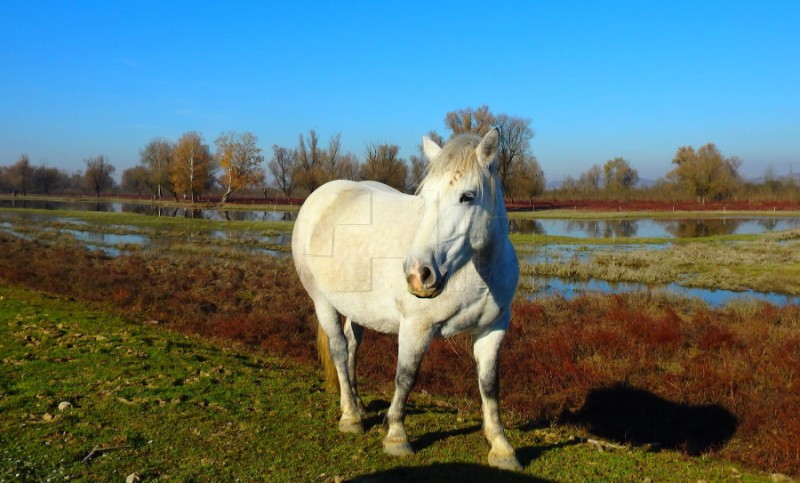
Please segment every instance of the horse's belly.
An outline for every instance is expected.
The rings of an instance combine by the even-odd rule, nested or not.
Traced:
[[[339,312],[358,324],[376,331],[389,334],[398,334],[401,317],[393,300],[381,294],[362,294],[358,295],[330,293],[327,298]]]

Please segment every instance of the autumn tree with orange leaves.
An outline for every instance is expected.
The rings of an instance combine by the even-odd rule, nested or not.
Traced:
[[[261,166],[264,161],[264,157],[261,153],[261,149],[256,145],[257,137],[250,132],[240,133],[231,132],[222,135],[216,139],[218,164],[223,171],[222,181],[225,187],[225,191],[221,199],[221,203],[226,203],[230,195],[235,191],[246,188],[259,186],[263,184],[265,179],[265,172]]]
[[[213,160],[207,144],[203,144],[201,135],[196,132],[187,132],[179,139],[173,154],[173,160],[169,167],[170,180],[172,181],[176,194],[180,193],[194,202],[203,191],[211,178],[214,169]]]

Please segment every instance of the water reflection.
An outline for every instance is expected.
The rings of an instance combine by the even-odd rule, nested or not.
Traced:
[[[545,229],[540,221],[529,219],[509,219],[509,233],[534,234],[539,234],[541,235],[546,234]]]
[[[569,299],[588,293],[598,293],[605,294],[612,293],[667,292],[693,298],[698,298],[713,306],[718,307],[736,300],[748,299],[766,302],[780,306],[800,304],[800,297],[772,292],[757,292],[752,290],[740,291],[695,288],[685,287],[675,283],[664,285],[649,286],[641,283],[623,282],[614,283],[601,280],[577,281],[566,280],[554,277],[537,277],[532,285],[536,287],[535,291],[529,295],[529,299],[541,295],[559,295]]]
[[[638,229],[638,221],[626,219],[624,220],[567,220],[565,229],[572,233],[582,233],[591,238],[606,238],[633,237],[637,235]]]
[[[570,237],[577,238],[604,238],[609,239],[630,237],[651,238],[699,237],[738,234],[761,234],[767,232],[800,228],[800,217],[786,218],[749,218],[738,217],[732,218],[688,219],[606,219],[602,220],[546,219],[509,219],[509,229],[512,233]],[[241,209],[233,210],[204,208],[168,207],[153,203],[115,202],[97,202],[91,201],[71,202],[43,200],[0,199],[0,207],[32,208],[136,213],[151,216],[174,217],[194,219],[245,221],[293,221],[296,215],[295,211],[271,210],[251,210]]]
[[[293,221],[297,213],[280,210],[232,210],[201,208],[169,207],[157,204],[139,203],[92,201],[68,202],[47,200],[5,199],[0,201],[0,207],[60,210],[130,213],[161,217],[174,217],[192,219],[203,219],[221,221]]]
[[[509,229],[513,233],[571,237],[576,238],[601,238],[610,239],[627,237],[634,238],[673,238],[684,237],[688,238],[738,234],[762,234],[768,232],[786,230],[800,227],[800,218],[713,218],[711,219],[635,219],[613,220],[580,220],[558,219],[524,220],[512,219],[509,223]]]
[[[738,227],[746,220],[736,219],[708,219],[706,220],[672,220],[665,223],[664,227],[666,231],[676,237],[704,237],[718,235],[728,235],[736,233]],[[777,221],[773,224],[777,225]]]

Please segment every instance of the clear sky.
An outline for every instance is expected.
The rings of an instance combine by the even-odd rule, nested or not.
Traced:
[[[175,140],[187,130],[199,131],[210,145],[223,131],[253,131],[269,160],[272,145],[295,146],[299,134],[314,128],[325,143],[332,134],[341,133],[343,148],[362,157],[367,143],[384,141],[400,145],[403,158],[415,153],[421,136],[433,128],[446,135],[443,120],[446,111],[487,104],[493,112],[529,118],[534,131],[533,149],[549,181],[577,175],[618,155],[627,159],[643,178],[658,178],[671,169],[670,162],[678,146],[714,142],[725,155],[742,157],[745,176],[760,176],[768,165],[780,174],[800,171],[800,1],[657,1],[383,2],[227,1],[208,6],[204,1],[0,1],[0,165],[9,165],[26,152],[32,161],[71,170],[83,169],[83,159],[105,153],[119,172],[138,163],[140,149],[156,136]]]

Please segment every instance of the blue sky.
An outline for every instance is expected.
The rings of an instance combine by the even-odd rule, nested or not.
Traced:
[[[221,132],[253,131],[269,159],[272,145],[295,146],[299,134],[314,128],[324,141],[341,132],[343,147],[361,157],[368,143],[385,141],[401,146],[401,156],[414,155],[421,136],[433,128],[445,135],[443,120],[446,111],[485,104],[494,112],[529,118],[534,131],[533,150],[550,181],[576,175],[615,156],[623,156],[647,179],[664,175],[678,146],[714,142],[724,154],[742,157],[745,176],[760,176],[768,165],[780,174],[800,170],[800,2],[795,1],[421,2],[220,2],[206,7],[205,2],[0,1],[0,165],[12,164],[24,152],[35,162],[72,170],[83,169],[83,159],[105,153],[120,172],[138,163],[140,149],[154,136],[175,139],[188,130],[199,131],[210,145]]]

